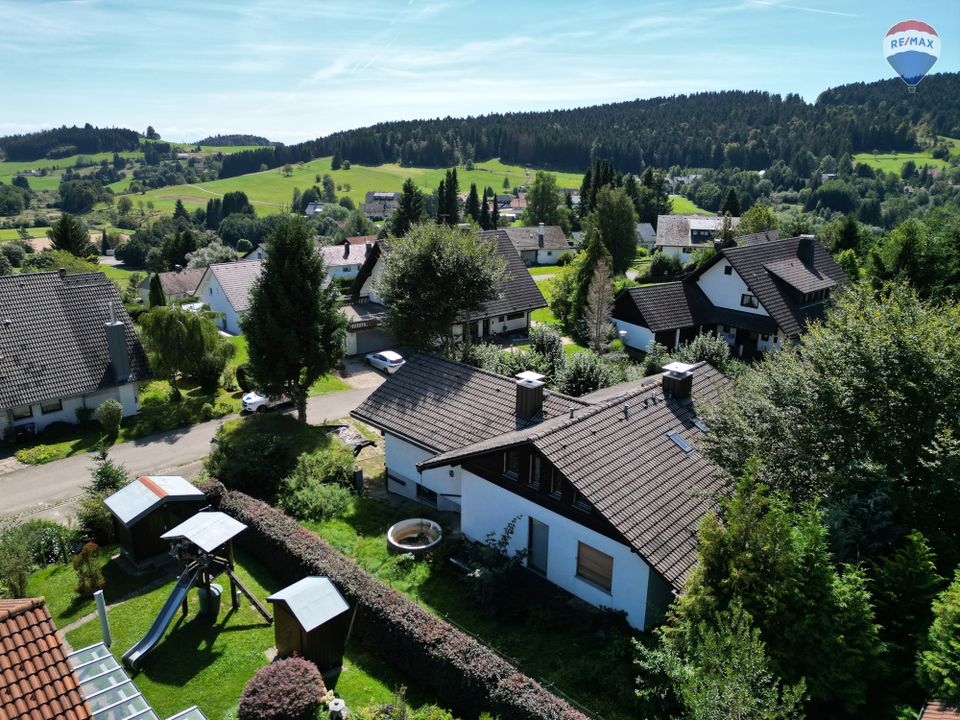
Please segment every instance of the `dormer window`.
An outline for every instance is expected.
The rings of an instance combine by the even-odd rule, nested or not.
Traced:
[[[573,499],[573,505],[577,509],[587,513],[591,512],[592,506],[582,495],[578,490],[574,490]]]
[[[503,475],[512,480],[518,480],[519,476],[521,460],[519,449],[513,449],[508,451],[504,455],[504,460]]]
[[[741,295],[740,305],[744,307],[755,308],[759,308],[759,302],[757,297],[748,293],[746,293]]]
[[[532,455],[530,459],[530,471],[527,482],[530,487],[539,490],[541,478],[542,462],[540,456]]]

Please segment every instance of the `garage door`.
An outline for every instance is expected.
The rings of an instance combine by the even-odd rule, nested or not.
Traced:
[[[393,342],[388,334],[384,331],[378,328],[362,329],[357,332],[357,354],[362,355],[373,352],[389,349],[393,346]]]

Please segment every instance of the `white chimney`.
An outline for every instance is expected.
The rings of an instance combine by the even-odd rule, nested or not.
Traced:
[[[541,221],[538,228],[538,245],[540,248],[544,248],[544,242],[545,224]]]

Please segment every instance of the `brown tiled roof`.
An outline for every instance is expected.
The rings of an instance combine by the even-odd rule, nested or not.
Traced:
[[[780,262],[797,260],[801,236],[776,241],[728,248],[721,255],[727,259],[773,319],[788,337],[798,335],[807,323],[822,316],[824,308],[822,303],[803,307],[793,289],[767,268],[771,266],[781,267]],[[810,237],[813,247],[813,265],[808,270],[808,275],[827,279],[841,286],[847,283],[847,277],[828,252],[817,242]],[[712,263],[708,262],[695,275],[703,272]]]
[[[691,238],[691,229],[703,229],[718,232],[723,226],[723,216],[683,215],[659,215],[657,221],[656,246],[689,246],[693,244],[701,245],[705,243],[692,243]],[[740,218],[734,216],[731,220],[731,228],[735,228],[739,224]]]
[[[702,292],[693,284],[678,281],[627,288],[627,293],[646,322],[645,326],[653,332],[696,326],[704,323],[709,302],[704,298]]]
[[[351,236],[346,238],[346,241],[352,244],[364,245],[368,242],[373,243],[377,240],[377,235],[363,235],[361,236]]]
[[[696,448],[704,434],[694,423],[696,413],[692,402],[673,399],[662,392],[662,375],[657,375],[611,388],[580,398],[595,404],[575,411],[573,419],[566,413],[538,424],[515,430],[434,457],[420,464],[421,469],[460,463],[467,458],[528,443],[546,457],[649,564],[677,589],[681,589],[685,578],[696,559],[697,528],[702,517],[715,508],[715,501],[724,486],[715,469]],[[726,377],[704,362],[694,366],[693,398],[698,402],[711,402],[729,385]],[[666,433],[675,432],[695,449],[684,452]]]
[[[931,700],[925,705],[920,714],[918,720],[960,720],[960,709],[954,707],[950,707],[939,701],[935,700]]]
[[[805,294],[837,286],[837,281],[808,266],[797,258],[791,258],[767,264],[765,268],[799,292]]]
[[[544,226],[544,246],[539,246],[539,227],[512,227],[503,229],[517,251],[544,249],[566,249],[570,247],[562,228],[558,226]]]
[[[434,356],[415,355],[350,414],[356,418],[397,435],[435,452],[445,452],[528,426],[529,422],[519,420],[516,414],[516,387],[513,379]],[[570,408],[581,408],[586,405],[583,401],[550,391],[544,391],[544,418],[550,419],[568,413]]]
[[[218,281],[229,303],[238,314],[245,311],[249,305],[251,290],[261,273],[262,267],[262,260],[243,260],[238,262],[222,263],[210,265],[208,270]]]
[[[185,268],[178,271],[174,271],[159,273],[161,285],[166,296],[185,295],[195,295],[198,286],[205,272],[206,268]]]
[[[104,325],[110,318],[109,306],[112,302],[118,320],[125,324],[127,349],[131,367],[130,383],[145,379],[151,376],[147,358],[133,325],[124,309],[115,285],[99,272],[75,274],[61,278],[58,272],[15,274],[0,277],[0,408],[9,408],[50,399],[73,397],[115,385]]]
[[[41,597],[21,600],[0,600],[0,720],[85,720],[92,717],[89,707],[80,692],[77,680],[64,652],[63,642]]]

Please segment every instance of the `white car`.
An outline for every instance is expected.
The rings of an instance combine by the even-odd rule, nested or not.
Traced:
[[[377,353],[373,353],[366,355],[367,362],[372,366],[389,374],[393,374],[406,363],[401,355],[393,351],[388,350]]]
[[[277,399],[266,396],[256,391],[251,391],[242,396],[242,402],[243,410],[251,413],[260,412],[264,412],[273,407],[287,401],[286,397]]]

